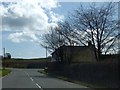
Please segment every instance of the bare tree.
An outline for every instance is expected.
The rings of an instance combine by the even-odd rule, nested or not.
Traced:
[[[60,34],[58,30],[58,28],[53,28],[55,29],[51,29],[48,33],[44,34],[42,40],[43,38],[43,44],[40,45],[45,48],[47,47],[49,51],[49,52],[53,52],[54,51],[58,48],[65,42],[64,39]]]
[[[62,23],[57,24],[59,25],[59,30],[58,30],[61,36],[62,35],[64,37],[65,41],[65,45],[69,45],[72,46],[76,43],[78,43],[74,40],[74,36],[75,32],[74,34],[74,28],[72,28],[72,25],[67,21],[66,21]]]
[[[43,42],[42,46],[44,47],[49,46],[47,47],[53,51],[59,47],[63,45],[74,45],[75,41],[74,42],[74,37],[73,37],[75,33],[72,31],[75,29],[73,29],[68,21],[63,21],[65,22],[60,23],[62,22],[59,22],[57,27],[53,28],[51,28],[51,29],[48,33],[43,35]]]
[[[79,43],[82,43],[80,44],[86,45],[87,40],[88,41],[92,41],[93,46],[94,44],[94,49],[95,55],[97,60],[99,61],[101,54],[102,53],[104,52],[105,53],[109,52],[110,49],[114,47],[116,39],[117,34],[116,30],[117,30],[116,28],[117,20],[114,14],[115,8],[116,3],[114,3],[110,2],[110,3],[103,4],[102,6],[98,6],[98,8],[94,2],[90,7],[86,9],[87,8],[83,8],[82,4],[81,7],[74,11],[76,12],[72,15],[72,20],[74,28],[75,26],[75,31],[73,32],[77,35],[75,35],[77,41],[78,39]]]
[[[53,28],[52,27],[48,34],[43,35],[43,44],[42,45],[45,49],[46,47],[47,45],[48,50],[51,52],[53,52],[57,50],[60,46],[67,45],[74,45],[75,42],[74,41],[72,37],[74,36],[73,30],[69,22],[66,21],[61,23],[59,21],[58,26],[59,27]],[[60,61],[63,62],[63,57],[67,56],[66,55],[65,52],[63,56],[63,53],[62,48],[61,50],[60,48],[58,53],[57,51],[58,57],[59,60],[56,61]],[[68,57],[71,57],[69,61],[71,61],[72,57],[72,52],[71,55]]]

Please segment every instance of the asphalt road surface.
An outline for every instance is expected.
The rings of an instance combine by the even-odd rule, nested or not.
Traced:
[[[44,90],[44,88],[87,88],[84,86],[80,85],[65,81],[55,78],[50,77],[36,71],[39,71],[36,69],[12,69],[12,71],[9,75],[2,78],[2,88],[38,88],[42,90]]]

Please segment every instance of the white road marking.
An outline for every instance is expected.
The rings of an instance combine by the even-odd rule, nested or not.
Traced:
[[[41,86],[34,81],[35,80],[31,77],[30,76],[28,73],[24,71],[31,80],[31,81],[35,82],[36,85],[36,86],[42,90],[43,90]]]
[[[36,86],[42,90],[43,90],[41,86],[40,85],[36,83]]]
[[[34,81],[33,78],[30,77],[31,80]]]
[[[28,76],[29,77],[31,76],[26,72],[26,73]]]

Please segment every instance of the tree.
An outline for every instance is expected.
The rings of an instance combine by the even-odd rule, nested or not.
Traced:
[[[76,43],[74,39],[74,34],[76,34],[72,31],[74,31],[74,27],[73,29],[72,26],[68,21],[64,21],[63,23],[59,23],[58,26],[59,26],[59,30],[58,30],[61,36],[62,35],[64,37],[65,41],[65,45],[69,45],[72,46]]]
[[[114,3],[110,2],[110,3],[103,4],[102,6],[98,6],[98,8],[94,2],[90,7],[86,9],[87,8],[83,8],[82,4],[81,7],[75,10],[74,14],[72,14],[71,21],[72,19],[71,23],[72,21],[74,28],[74,32],[76,35],[74,36],[79,43],[84,45],[88,45],[85,43],[88,41],[92,41],[92,43],[94,46],[94,52],[97,60],[99,61],[100,59],[101,54],[104,53],[105,53],[105,54],[109,52],[112,47],[113,49],[114,45],[115,47],[116,37],[118,33],[116,32],[117,28],[116,30],[117,24],[117,20],[114,14],[115,14],[115,7],[116,3]]]
[[[58,23],[58,27],[54,28],[52,28],[50,32],[44,35],[43,42],[45,44],[41,45],[46,48],[46,46],[48,47],[49,51],[54,51],[62,45],[82,45],[87,46],[87,42],[90,41],[91,41],[94,47],[94,52],[97,60],[99,61],[102,53],[107,54],[107,53],[113,51],[111,52],[116,52],[116,43],[118,35],[117,29],[119,28],[119,23],[116,17],[118,15],[115,15],[116,3],[115,3],[109,2],[111,3],[106,3],[102,5],[98,6],[94,3],[90,5],[90,7],[86,9],[87,8],[83,8],[82,4],[81,7],[75,10],[75,12],[70,16],[72,16],[70,20],[62,23]]]
[[[45,48],[46,48],[47,45],[47,47],[49,52],[53,52],[54,51],[62,45],[63,45],[64,41],[65,43],[64,39],[60,34],[58,30],[59,30],[57,26],[56,28],[53,29],[52,27],[51,30],[47,33],[43,35],[43,44],[40,45]]]
[[[49,51],[54,51],[58,48],[63,45],[74,45],[75,41],[73,40],[72,40],[74,35],[73,30],[73,29],[68,21],[63,21],[65,22],[60,23],[62,22],[59,22],[57,27],[53,28],[51,28],[51,30],[47,33],[43,35],[43,42],[42,46],[44,47],[48,46]]]
[[[47,47],[51,53],[52,52],[53,52],[57,50],[60,46],[67,45],[74,45],[74,41],[72,39],[73,33],[73,29],[72,29],[70,24],[68,24],[70,23],[66,21],[62,23],[60,22],[58,23],[58,27],[52,28],[51,29],[48,34],[43,35],[43,43],[42,45],[45,49],[46,45]],[[58,57],[58,61],[64,62],[63,61],[63,57],[66,55],[63,55],[63,53],[62,49],[59,49],[59,52],[57,52]],[[72,59],[72,52],[70,56]],[[71,61],[70,59],[69,61]]]

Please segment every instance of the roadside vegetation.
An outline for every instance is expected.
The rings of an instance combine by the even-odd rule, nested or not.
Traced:
[[[115,62],[107,62],[91,63],[78,63],[68,64],[70,65],[66,64],[56,64],[56,62],[52,63],[49,63],[48,68],[43,71],[37,71],[44,74],[45,74],[49,76],[55,77],[63,80],[75,83],[86,86],[92,88],[117,88],[119,85],[119,78],[118,63],[116,59]]]
[[[0,69],[0,77],[2,77],[9,74],[11,71],[12,70],[6,69]]]

